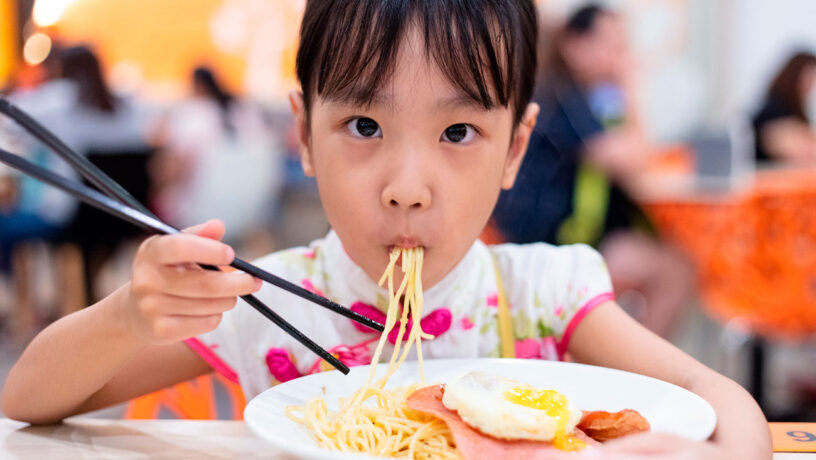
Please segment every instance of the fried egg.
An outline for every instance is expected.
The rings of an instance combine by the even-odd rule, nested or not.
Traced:
[[[486,435],[509,440],[532,440],[553,442],[554,447],[565,450],[577,450],[584,447],[582,442],[571,435],[583,415],[566,396],[556,390],[536,388],[526,383],[481,372],[469,372],[447,382],[442,401],[445,407],[458,413],[464,422]]]

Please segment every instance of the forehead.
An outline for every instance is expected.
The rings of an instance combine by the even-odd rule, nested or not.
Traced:
[[[422,32],[416,27],[411,27],[406,33],[400,43],[392,71],[386,81],[381,81],[372,94],[368,83],[359,83],[350,87],[345,91],[318,96],[324,103],[383,108],[393,111],[398,111],[408,106],[425,106],[437,110],[453,109],[465,107],[473,110],[488,111],[483,101],[466,92],[461,85],[454,84],[431,55],[426,46]],[[496,90],[492,86],[488,89],[491,99],[496,100]]]

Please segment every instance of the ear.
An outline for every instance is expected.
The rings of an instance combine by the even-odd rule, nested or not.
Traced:
[[[512,188],[525,155],[528,146],[529,140],[535,126],[539,110],[538,104],[530,102],[527,106],[518,125],[515,130],[504,166],[501,184],[502,189],[508,189]]]
[[[307,119],[303,95],[300,91],[292,90],[288,96],[293,117],[295,121],[296,129],[302,168],[305,175],[310,177],[314,177],[314,170]]]

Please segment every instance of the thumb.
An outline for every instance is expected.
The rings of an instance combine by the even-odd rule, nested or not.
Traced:
[[[197,235],[203,237],[217,240],[221,240],[225,233],[225,227],[222,221],[216,219],[212,219],[204,223],[184,229],[183,232]]]

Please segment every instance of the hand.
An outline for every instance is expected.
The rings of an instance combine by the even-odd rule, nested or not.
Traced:
[[[675,435],[660,433],[643,433],[608,442],[598,447],[584,450],[577,455],[567,454],[563,460],[587,460],[592,459],[615,460],[722,460],[729,458],[728,452],[724,451],[722,447],[710,442],[692,441]]]
[[[227,273],[204,270],[195,264],[228,265],[234,258],[234,249],[219,241],[224,233],[223,223],[214,220],[186,230],[181,234],[150,237],[141,244],[135,259],[132,279],[124,305],[125,311],[122,316],[135,336],[149,344],[165,344],[175,342],[213,330],[220,322],[222,313],[233,308],[237,301],[237,296],[249,294],[260,289],[262,281],[242,272]]]

